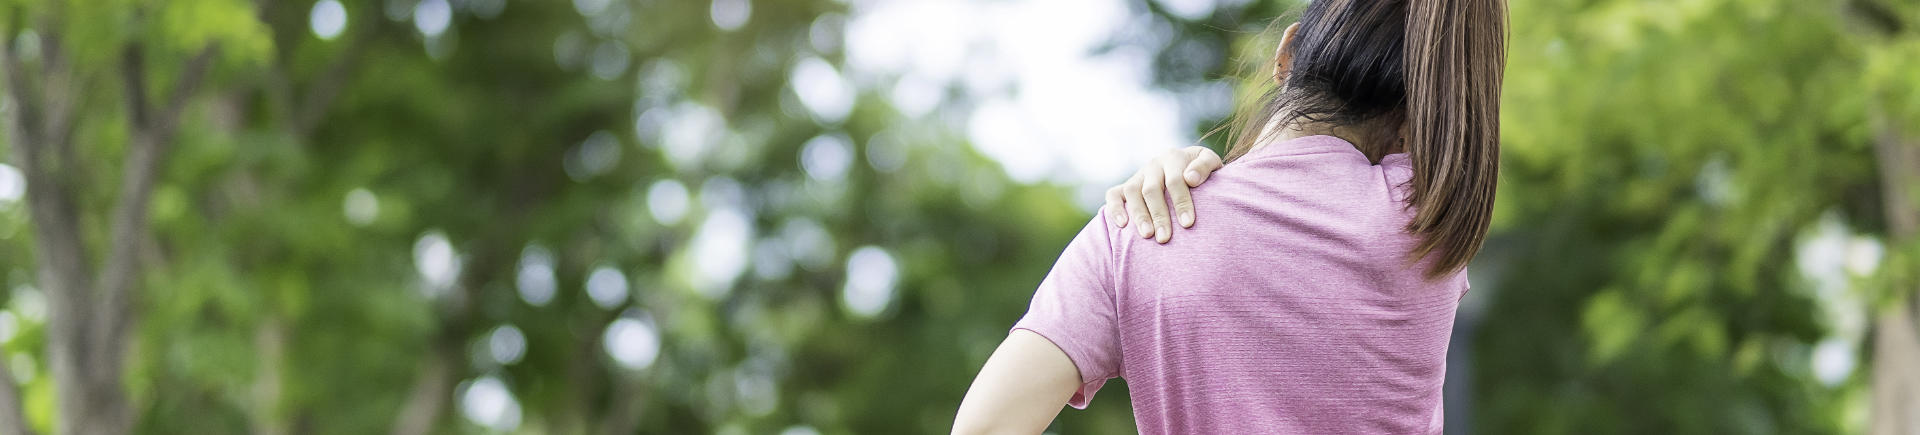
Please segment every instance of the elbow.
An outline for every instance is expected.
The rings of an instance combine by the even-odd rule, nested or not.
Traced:
[[[1010,428],[1002,427],[997,427],[990,422],[976,419],[957,419],[951,433],[954,435],[980,435],[1013,433]]]
[[[1005,418],[996,418],[980,415],[974,410],[968,409],[964,405],[956,417],[951,433],[955,435],[978,435],[1023,433],[1021,429],[1012,426],[1012,422]],[[1025,433],[1039,433],[1036,429]]]
[[[976,435],[992,433],[987,422],[981,419],[970,416],[964,404],[957,415],[950,433],[956,435]]]

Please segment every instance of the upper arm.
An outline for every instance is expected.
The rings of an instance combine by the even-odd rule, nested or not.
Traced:
[[[1102,217],[1096,217],[1071,241],[1037,289],[1027,313],[984,365],[961,405],[954,427],[956,433],[1003,432],[1037,433],[1044,429],[1066,404],[1083,408],[1105,380],[1118,374],[1121,359],[1112,246],[1108,226]]]
[[[1014,330],[988,359],[966,394],[956,416],[953,433],[1038,433],[1046,428],[1081,385],[1081,378],[1073,361],[1053,342],[1029,330]]]

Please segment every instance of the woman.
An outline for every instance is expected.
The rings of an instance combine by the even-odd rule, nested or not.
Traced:
[[[1207,178],[1217,162],[1196,149],[1176,152],[1109,194],[1110,205],[1072,241],[1036,292],[1029,311],[985,364],[957,411],[955,433],[1035,433],[1045,429],[1064,403],[1082,409],[1108,378],[1126,377],[1139,429],[1148,433],[1438,433],[1442,426],[1441,386],[1450,327],[1459,299],[1468,289],[1463,269],[1479,248],[1489,223],[1497,176],[1498,102],[1504,58],[1505,9],[1501,0],[1324,0],[1311,2],[1298,22],[1286,28],[1274,60],[1276,88],[1260,111],[1241,118],[1224,166]],[[1174,240],[1163,193],[1172,197],[1182,235]],[[1194,206],[1207,210],[1207,219],[1195,222]]]

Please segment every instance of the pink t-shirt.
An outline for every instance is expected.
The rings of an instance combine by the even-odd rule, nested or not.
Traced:
[[[1313,136],[1269,144],[1222,168],[1192,194],[1198,217],[1192,229],[1179,229],[1165,246],[1139,237],[1133,228],[1115,228],[1099,215],[1071,242],[1037,290],[1027,314],[1014,326],[1046,337],[1061,348],[1077,366],[1084,384],[1068,403],[1082,409],[1109,377],[1126,378],[1139,430],[1145,433],[1339,433],[1428,434],[1441,432],[1445,357],[1457,304],[1468,288],[1464,272],[1426,282],[1421,275],[1430,262],[1407,263],[1408,252],[1419,239],[1403,230],[1413,215],[1405,200],[1412,171],[1404,154],[1388,155],[1376,166],[1349,143],[1331,136]]]

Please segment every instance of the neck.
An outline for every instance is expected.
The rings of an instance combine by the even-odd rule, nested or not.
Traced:
[[[1405,152],[1404,147],[1399,140],[1393,140],[1391,146],[1381,151],[1382,147],[1371,146],[1377,139],[1366,133],[1367,130],[1351,126],[1309,122],[1293,122],[1283,123],[1276,117],[1267,124],[1260,134],[1262,138],[1271,138],[1271,140],[1258,140],[1250,150],[1257,150],[1272,142],[1286,141],[1304,137],[1323,135],[1339,138],[1355,146],[1373,162],[1377,163],[1385,155]]]

